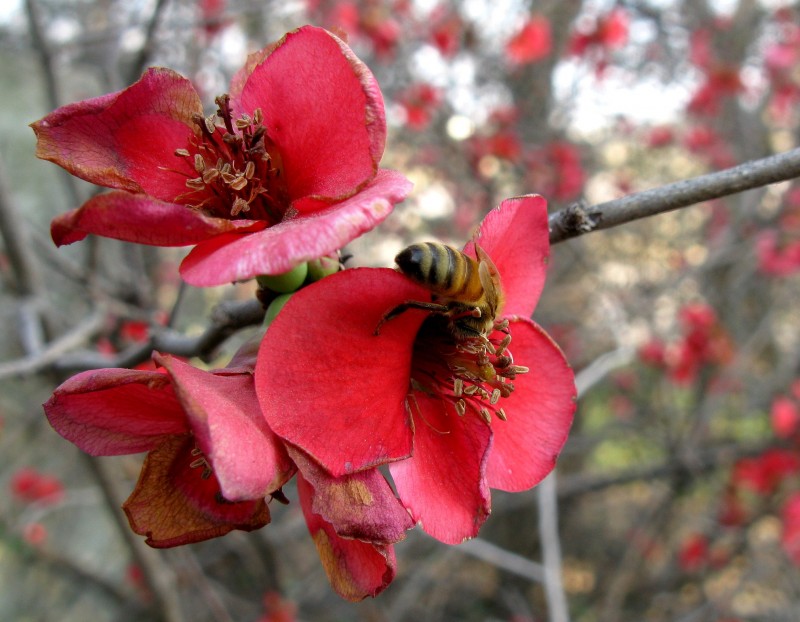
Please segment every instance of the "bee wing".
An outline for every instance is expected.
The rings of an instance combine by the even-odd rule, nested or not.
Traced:
[[[498,270],[494,263],[487,253],[476,242],[474,246],[479,265],[479,277],[486,296],[487,303],[491,306],[496,314],[502,304],[503,297],[499,274]]]

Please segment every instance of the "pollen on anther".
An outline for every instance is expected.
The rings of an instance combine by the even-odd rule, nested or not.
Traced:
[[[480,411],[480,415],[483,420],[488,424],[492,423],[491,422],[491,415],[487,408],[481,408]]]
[[[196,171],[200,173],[203,172],[206,167],[205,159],[199,154],[195,154],[194,159],[194,167]]]
[[[238,196],[234,201],[231,207],[231,216],[235,217],[236,216],[243,212],[248,212],[250,208],[249,204],[245,200]]]
[[[190,156],[190,152],[188,150],[181,148],[175,150],[174,155],[180,157],[188,157]]]
[[[230,182],[230,186],[233,190],[238,191],[242,190],[247,185],[248,181],[244,175],[238,175]]]
[[[503,421],[507,421],[507,416],[503,408],[501,408],[496,411],[496,413],[499,419]]]
[[[463,392],[463,380],[459,378],[456,378],[453,383],[453,392],[455,397],[460,397]]]
[[[495,388],[492,392],[491,395],[490,400],[489,400],[491,405],[492,405],[496,404],[499,400],[501,396],[501,391],[499,388]]]
[[[466,411],[466,402],[462,399],[460,399],[455,402],[455,406],[457,414],[460,416],[464,416],[464,415]]]

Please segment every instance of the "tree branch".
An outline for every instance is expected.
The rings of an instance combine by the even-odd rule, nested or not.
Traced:
[[[763,186],[800,177],[800,148],[780,154],[752,161],[721,171],[669,184],[595,205],[588,206],[577,203],[550,215],[549,220],[551,245],[593,231],[611,228],[625,223]]]
[[[96,352],[77,352],[64,356],[55,363],[57,371],[73,373],[82,370],[109,367],[132,367],[148,359],[154,350],[179,356],[207,358],[211,356],[216,348],[239,329],[260,323],[264,315],[263,305],[256,299],[242,301],[224,301],[212,310],[210,325],[199,336],[187,336],[166,328],[155,333],[148,342],[131,347],[111,358]]]

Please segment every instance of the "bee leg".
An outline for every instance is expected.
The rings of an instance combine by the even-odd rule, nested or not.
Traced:
[[[384,314],[373,332],[374,335],[379,335],[380,329],[384,323],[400,315],[410,309],[416,309],[425,310],[433,313],[444,314],[448,314],[448,306],[430,302],[416,301],[411,300],[403,302]]]

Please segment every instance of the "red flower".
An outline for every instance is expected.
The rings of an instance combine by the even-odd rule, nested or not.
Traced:
[[[787,555],[792,561],[796,565],[800,566],[800,493],[795,493],[784,504],[781,515],[783,526],[781,537],[781,543]]]
[[[163,370],[147,371],[105,369],[80,373],[59,386],[43,408],[55,431],[91,455],[119,455],[148,451],[137,486],[123,506],[134,531],[147,537],[147,543],[155,547],[168,547],[218,537],[234,529],[253,530],[268,524],[271,516],[263,497],[278,490],[295,472],[282,444],[269,429],[260,412],[253,386],[252,372],[244,368],[204,372],[167,355],[154,357]]]
[[[691,534],[681,545],[678,554],[678,562],[681,568],[686,572],[695,572],[701,569],[707,565],[710,559],[708,538],[704,535],[700,534]]]
[[[64,496],[64,488],[62,482],[57,477],[43,473],[32,467],[26,467],[20,469],[13,474],[10,480],[10,486],[12,494],[21,500],[28,503],[54,504],[60,502]]]
[[[287,447],[272,433],[262,415],[254,391],[251,361],[244,356],[237,358],[242,367],[205,372],[167,356],[155,356],[161,371],[100,370],[81,373],[60,386],[44,407],[51,423],[60,434],[91,455],[113,455],[149,451],[135,490],[123,506],[134,532],[147,536],[147,543],[155,547],[169,547],[221,536],[234,529],[253,530],[264,526],[271,518],[264,496],[278,493],[298,468],[300,501],[323,564],[334,588],[348,600],[359,600],[382,591],[394,578],[395,564],[392,544],[402,539],[413,522],[381,474],[375,469],[335,478],[323,472],[297,449]]]
[[[779,396],[773,402],[771,408],[771,422],[774,433],[780,438],[790,438],[797,433],[800,426],[800,408],[796,402],[789,397],[785,396]]]
[[[406,116],[406,124],[411,130],[421,131],[427,128],[431,122],[441,102],[441,93],[436,87],[426,83],[416,83],[407,88],[398,97],[399,102],[405,110]]]
[[[549,249],[546,203],[539,195],[509,199],[489,214],[464,252],[475,259],[475,240],[496,265],[506,300],[496,319],[507,322],[514,357],[499,345],[508,335],[495,329],[487,337],[455,337],[443,315],[412,309],[384,322],[375,333],[386,313],[406,301],[431,301],[430,292],[393,269],[347,269],[300,291],[291,298],[267,332],[259,352],[255,386],[266,417],[273,431],[305,452],[335,478],[388,463],[401,502],[429,534],[451,544],[475,536],[490,510],[489,487],[516,492],[531,488],[551,471],[568,433],[575,407],[575,379],[561,352],[543,330],[530,319],[543,286]]]
[[[524,24],[518,33],[508,40],[505,46],[505,53],[508,60],[514,64],[523,65],[538,61],[549,55],[552,49],[552,37],[550,21],[542,15],[534,15]]]
[[[68,105],[31,125],[38,136],[37,156],[55,162],[78,177],[114,189],[55,219],[50,230],[57,245],[73,243],[92,233],[128,241],[159,246],[196,245],[180,266],[184,280],[198,286],[216,285],[259,275],[281,273],[304,261],[328,254],[381,222],[410,189],[410,183],[400,173],[377,168],[385,146],[386,129],[382,95],[374,77],[344,42],[325,30],[305,26],[252,56],[232,80],[231,94],[219,97],[217,114],[204,119],[200,98],[189,81],[171,70],[152,67],[138,82],[123,91]]]
[[[777,448],[768,450],[759,456],[751,458],[743,458],[737,461],[732,472],[732,482],[735,486],[748,488],[759,494],[766,495],[772,494],[788,478],[800,474],[800,456],[796,451]]]

